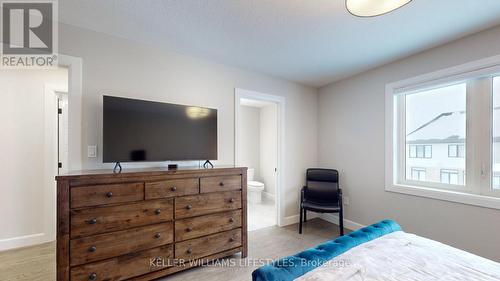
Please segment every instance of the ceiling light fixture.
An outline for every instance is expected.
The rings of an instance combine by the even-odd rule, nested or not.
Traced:
[[[390,12],[402,7],[407,4],[413,0],[346,0],[346,7],[349,12],[354,15],[360,17],[372,17],[382,15]]]

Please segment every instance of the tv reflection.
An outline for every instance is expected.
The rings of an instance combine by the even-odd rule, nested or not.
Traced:
[[[208,117],[210,114],[210,109],[206,108],[190,106],[188,107],[186,107],[186,114],[188,118],[196,120],[196,119],[200,119]]]

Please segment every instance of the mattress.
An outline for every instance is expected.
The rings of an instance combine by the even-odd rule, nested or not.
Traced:
[[[467,280],[476,281],[500,281],[500,264],[495,262],[435,241],[403,232],[401,228],[395,221],[385,220],[338,238],[326,242],[297,254],[277,260],[256,270],[252,273],[253,281],[340,281],[344,280],[355,281],[430,281],[434,280],[457,281]]]
[[[398,231],[386,235],[358,246],[336,257],[330,261],[296,279],[298,281],[328,281],[332,280],[339,281],[369,281],[373,280],[382,281],[422,281],[443,280],[500,281],[500,264],[495,262],[432,240],[406,233],[402,231]]]

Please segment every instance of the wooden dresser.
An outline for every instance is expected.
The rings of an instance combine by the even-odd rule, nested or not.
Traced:
[[[246,168],[226,168],[196,169],[123,171],[120,175],[105,171],[93,171],[57,176],[57,281],[76,281],[151,280],[213,260],[241,252],[242,257],[247,257],[247,244],[246,185],[247,181]]]

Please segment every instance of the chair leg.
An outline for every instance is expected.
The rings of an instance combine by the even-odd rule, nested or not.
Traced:
[[[339,212],[339,222],[340,232],[340,236],[343,236],[344,234],[343,218],[343,212],[342,207]]]
[[[303,212],[304,212],[304,222],[307,222],[307,217],[306,216],[307,212],[306,214],[307,210],[305,208]]]
[[[302,224],[303,214],[303,210],[304,209],[300,208],[300,212],[299,227],[299,234],[302,234]]]

